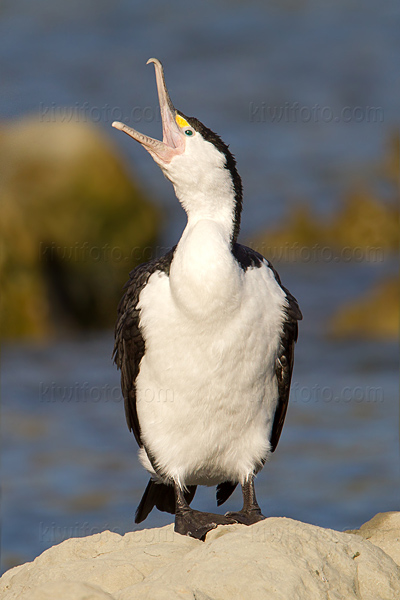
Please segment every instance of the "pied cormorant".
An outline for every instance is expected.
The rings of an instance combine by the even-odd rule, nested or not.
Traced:
[[[187,214],[187,225],[178,243],[166,255],[139,266],[132,271],[119,307],[115,335],[114,359],[120,371],[127,423],[139,446],[139,458],[152,476],[136,511],[136,523],[143,521],[154,507],[175,514],[175,532],[204,540],[207,532],[221,524],[242,523],[248,525],[264,519],[255,497],[254,478],[277,445],[286,415],[293,364],[293,354],[298,331],[297,321],[302,318],[297,301],[281,283],[278,275],[268,260],[254,250],[237,243],[242,206],[242,186],[233,155],[219,137],[195,118],[188,117],[174,108],[166,88],[162,64],[156,59],[149,59],[154,64],[162,121],[163,141],[155,140],[119,122],[112,123],[114,127],[128,134],[146,149],[173,185],[177,197]],[[243,509],[221,515],[196,511],[189,506],[198,485],[217,486],[217,504],[222,505],[239,483],[243,488]]]

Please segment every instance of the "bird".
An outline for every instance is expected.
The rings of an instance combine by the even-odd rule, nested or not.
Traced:
[[[177,244],[163,256],[138,266],[131,272],[118,308],[113,359],[121,373],[121,384],[127,423],[139,446],[139,461],[150,474],[150,479],[136,511],[135,522],[141,523],[154,507],[175,515],[174,532],[204,541],[207,533],[218,526],[237,523],[251,525],[265,519],[256,498],[254,479],[278,445],[287,410],[299,321],[302,316],[297,300],[282,284],[278,274],[269,261],[256,251],[238,243],[243,197],[242,184],[233,154],[219,136],[193,117],[189,117],[174,107],[166,86],[163,67],[157,58],[147,61],[154,64],[163,135],[162,141],[150,137],[119,121],[112,122],[112,126],[128,135],[144,147],[173,186],[177,199],[187,214],[187,224]],[[243,496],[243,508],[222,515],[196,510],[190,506],[198,486],[216,486],[217,506],[223,505],[240,483]]]

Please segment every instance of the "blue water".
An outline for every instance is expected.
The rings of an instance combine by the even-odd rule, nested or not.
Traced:
[[[160,134],[153,69],[144,65],[151,55],[163,60],[173,101],[183,112],[197,116],[229,142],[236,156],[245,187],[243,240],[282,218],[300,199],[309,202],[317,212],[327,215],[334,210],[344,190],[367,175],[383,158],[388,137],[399,124],[399,7],[397,2],[385,2],[385,11],[373,1],[281,3],[246,2],[188,3],[182,1],[141,3],[130,0],[62,1],[56,0],[11,0],[2,2],[0,26],[1,87],[0,118],[4,120],[34,113],[43,119],[59,117],[62,107],[74,107],[74,118],[96,120],[107,131],[129,166],[165,210],[166,224],[162,244],[174,244],[185,222],[171,189],[145,152],[111,127],[111,112],[119,110],[126,119],[140,116],[133,126],[156,137]],[[133,514],[148,478],[137,462],[135,441],[126,427],[119,387],[119,376],[111,362],[112,332],[42,344],[4,343],[2,358],[2,569],[32,559],[49,546],[71,536],[87,535],[106,528],[121,532],[134,529]],[[277,265],[284,283],[298,298],[304,314],[297,351],[290,408],[278,450],[257,480],[258,499],[266,515],[282,515],[341,530],[358,526],[379,511],[398,509],[398,348],[396,343],[334,342],[327,336],[327,322],[338,306],[368,290],[382,276],[396,268],[394,261],[353,263],[314,262]],[[195,507],[215,511],[214,491],[204,489],[196,496]],[[143,526],[148,527],[169,523],[171,517],[154,511]],[[357,108],[378,107],[377,119],[357,119]],[[239,490],[226,505],[227,510],[239,507]],[[354,112],[350,122],[342,119],[346,106]],[[305,119],[316,104],[321,112],[310,120]]]

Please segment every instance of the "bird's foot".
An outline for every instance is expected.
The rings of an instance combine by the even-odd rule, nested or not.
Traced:
[[[215,528],[219,525],[226,525],[238,523],[234,517],[233,517],[203,512],[191,509],[186,509],[176,513],[175,518],[175,524],[174,531],[182,535],[186,535],[204,541],[207,533]]]
[[[266,518],[262,513],[260,507],[255,507],[250,509],[243,509],[239,511],[235,512],[231,511],[227,512],[225,516],[233,519],[237,522],[248,526],[256,523],[265,519]]]

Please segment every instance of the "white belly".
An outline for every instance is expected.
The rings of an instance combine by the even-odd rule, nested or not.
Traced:
[[[174,480],[183,485],[197,484],[212,485],[228,480],[243,483],[252,472],[260,469],[269,452],[269,439],[278,396],[274,365],[280,341],[285,296],[268,267],[251,268],[244,273],[232,258],[230,266],[231,272],[223,284],[216,268],[213,281],[202,281],[204,293],[186,294],[173,268],[182,269],[178,261],[173,260],[170,277],[162,273],[153,274],[140,296],[140,322],[147,347],[136,382],[138,416],[144,445],[151,455],[159,477]],[[144,450],[140,454],[143,464],[153,472]]]

